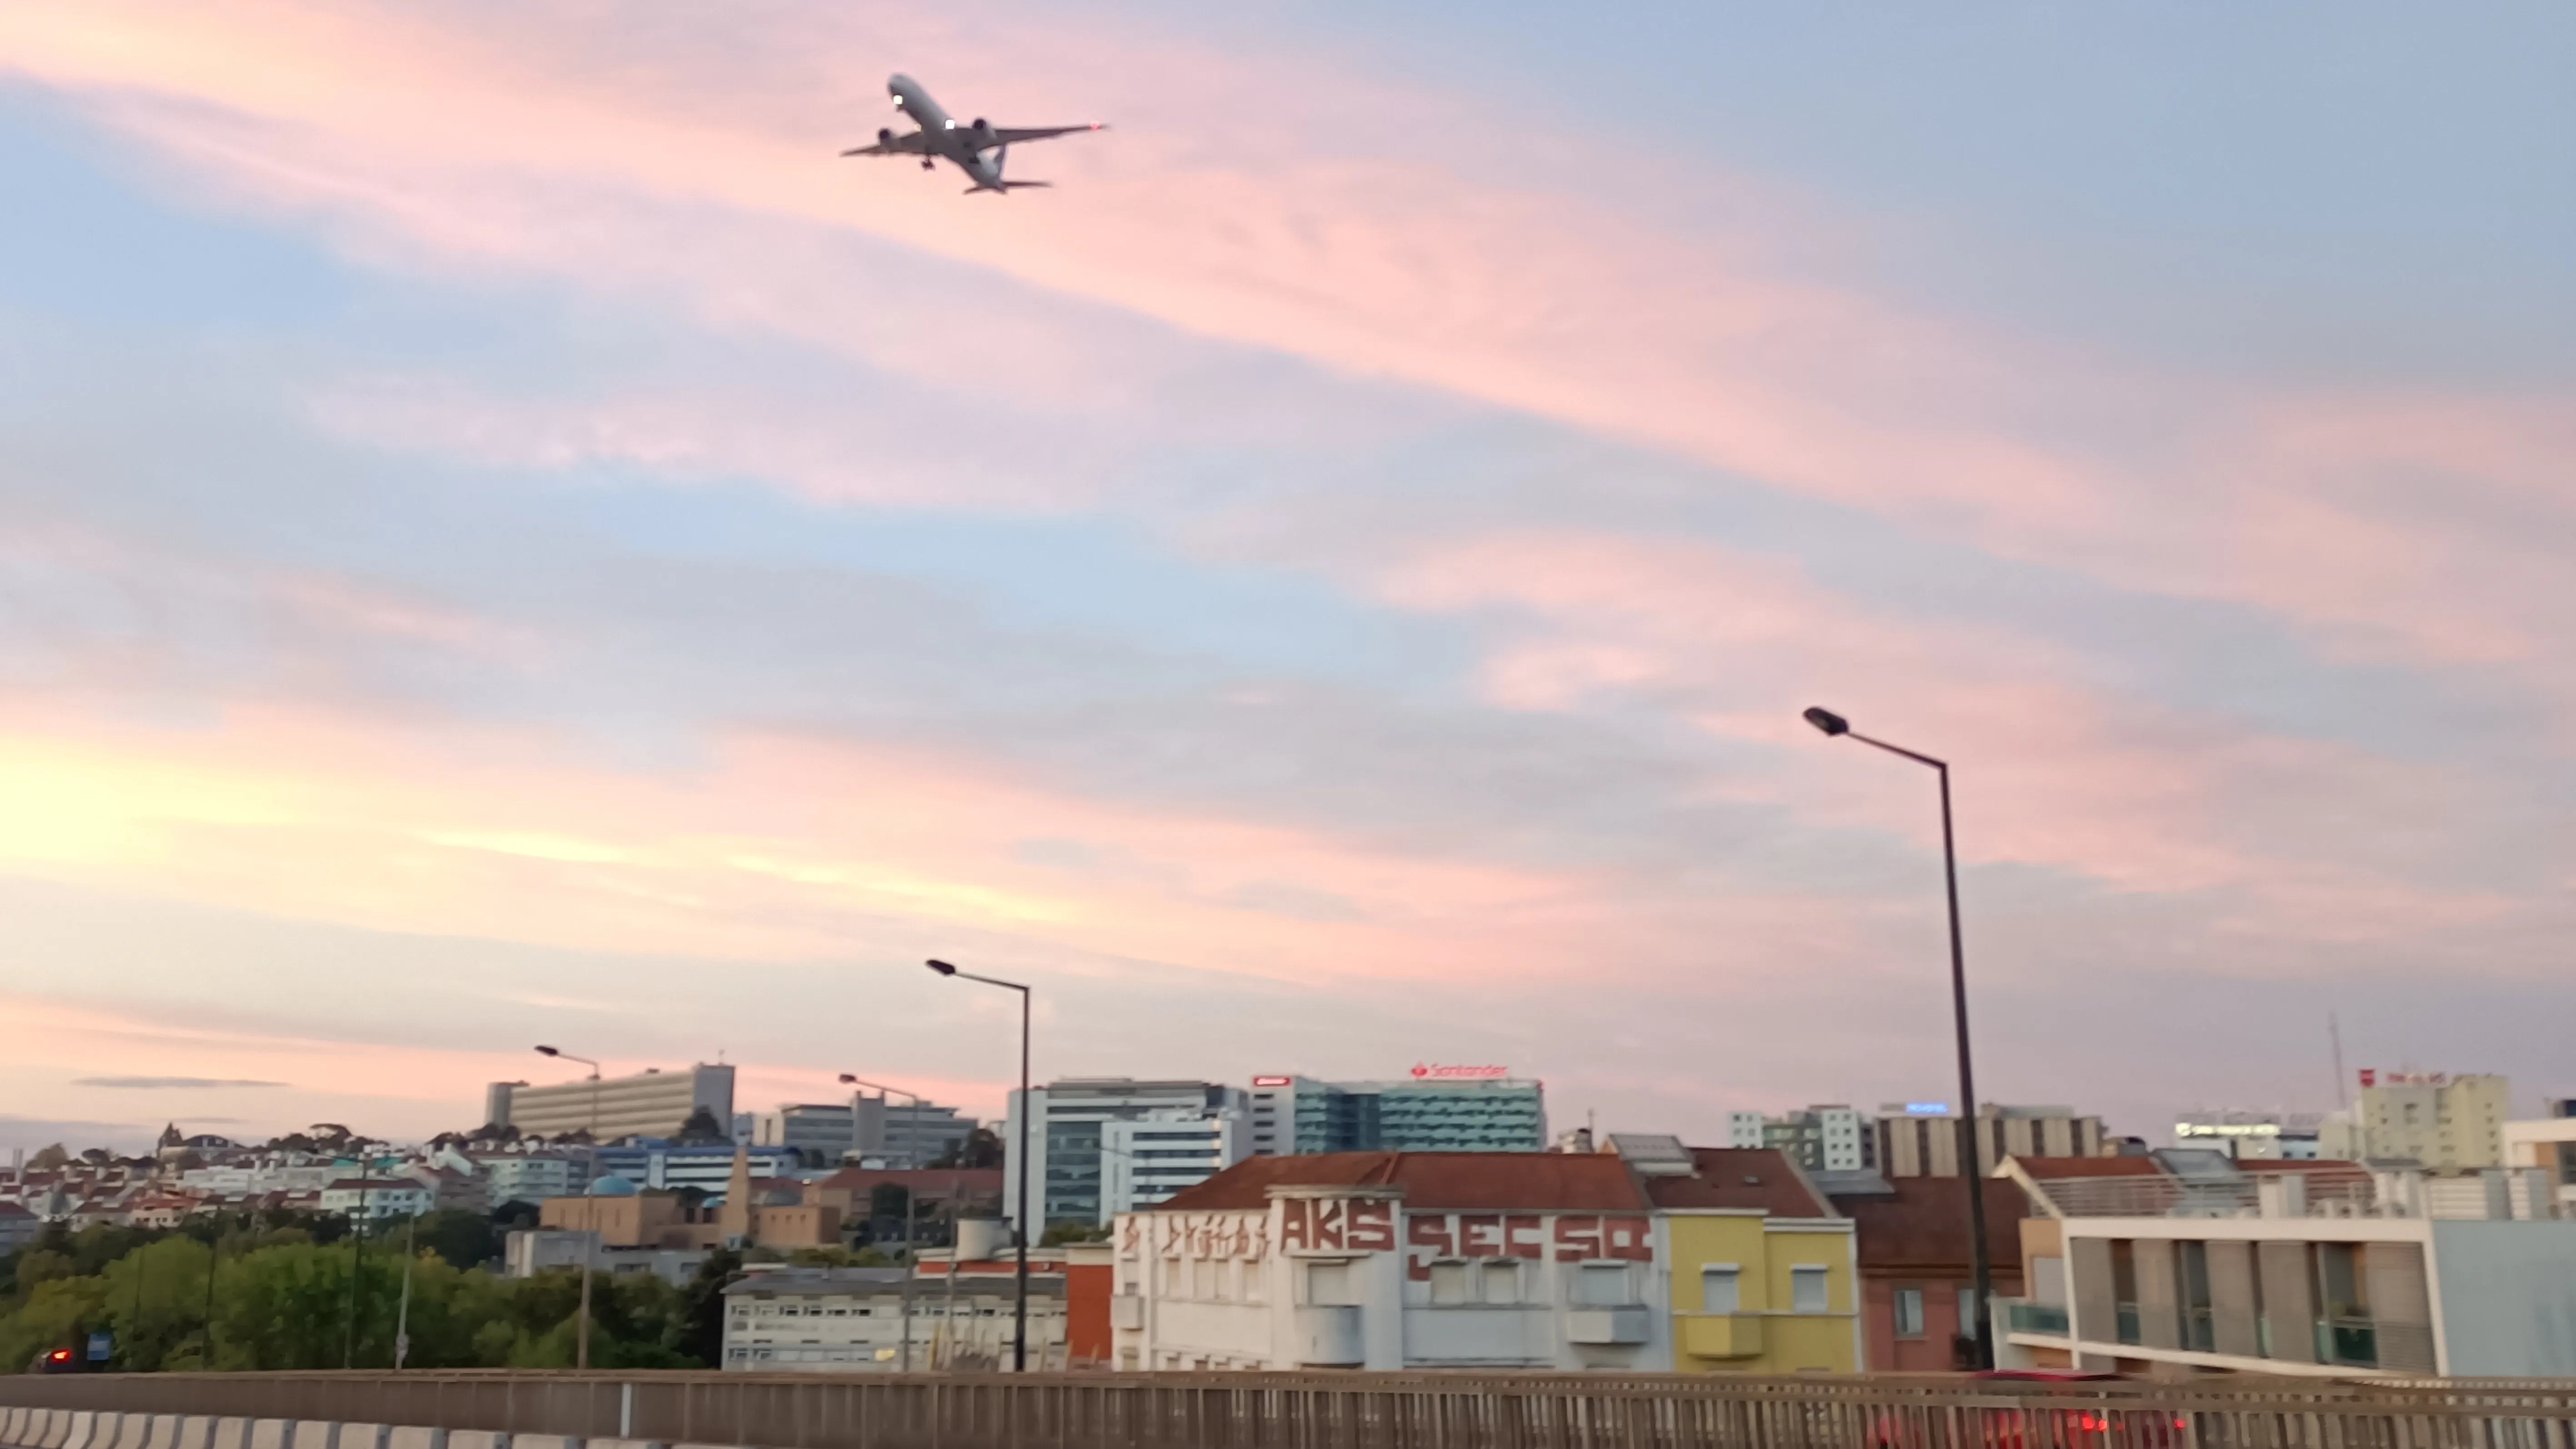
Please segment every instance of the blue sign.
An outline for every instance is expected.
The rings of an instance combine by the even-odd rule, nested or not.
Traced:
[[[1907,1102],[1903,1110],[1910,1115],[1947,1115],[1948,1109],[1946,1102]]]
[[[93,1362],[104,1362],[110,1358],[112,1347],[111,1333],[104,1330],[90,1332],[87,1341],[87,1359]]]

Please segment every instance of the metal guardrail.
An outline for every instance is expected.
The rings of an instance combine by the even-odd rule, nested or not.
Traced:
[[[574,1373],[476,1372],[0,1376],[0,1405],[167,1415],[381,1424],[770,1449],[1988,1449],[2576,1449],[2576,1381],[2413,1381],[2238,1378],[2050,1384],[1891,1376],[1820,1377],[1396,1374],[759,1375],[703,1373]]]

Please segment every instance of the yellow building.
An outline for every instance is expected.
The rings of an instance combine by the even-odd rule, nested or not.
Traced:
[[[1855,1230],[1782,1152],[1770,1149],[1683,1149],[1674,1139],[1636,1139],[1621,1135],[1612,1144],[1638,1173],[1658,1212],[1659,1259],[1669,1266],[1675,1370],[1686,1373],[1782,1374],[1805,1371],[1856,1372],[1862,1359]]]

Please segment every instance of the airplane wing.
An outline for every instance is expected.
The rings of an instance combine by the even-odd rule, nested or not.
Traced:
[[[929,152],[925,133],[918,130],[907,135],[895,136],[875,144],[842,152],[842,156],[923,155]]]
[[[1055,137],[1073,133],[1103,130],[1105,125],[1095,123],[1083,125],[1037,128],[998,128],[994,131],[998,144],[1007,145]]]

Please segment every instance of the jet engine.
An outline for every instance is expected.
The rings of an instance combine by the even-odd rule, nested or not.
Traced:
[[[971,127],[976,146],[980,149],[989,148],[999,143],[997,134],[987,119],[979,117],[974,120]]]
[[[877,137],[880,144],[890,144],[894,138],[894,133],[891,128],[881,128],[877,133]]]

